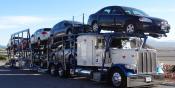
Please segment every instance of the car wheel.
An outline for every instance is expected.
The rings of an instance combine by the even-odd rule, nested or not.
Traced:
[[[110,75],[110,81],[115,88],[126,88],[127,86],[127,79],[123,72],[118,69],[113,69],[115,70],[111,72],[113,73]]]
[[[72,35],[73,34],[71,30],[70,29],[67,31],[67,35]]]
[[[70,39],[74,36],[72,36],[73,34],[72,30],[69,29],[67,32],[68,39]]]
[[[93,32],[99,33],[100,31],[99,26],[95,21],[92,25],[92,28]]]
[[[127,24],[125,28],[126,32],[127,33],[131,34],[135,32],[135,25],[130,23],[131,24]]]

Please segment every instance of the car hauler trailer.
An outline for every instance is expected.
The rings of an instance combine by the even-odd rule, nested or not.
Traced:
[[[32,70],[38,70],[39,71],[41,69],[47,69],[48,66],[47,65],[48,58],[49,52],[48,53],[49,47],[48,49],[49,44],[47,43],[49,43],[49,39],[44,39],[46,40],[40,40],[34,43],[31,43],[31,54],[32,52],[31,57],[31,61],[32,63],[31,64]]]
[[[24,63],[25,61],[25,63],[29,61],[30,51],[31,53],[30,48],[30,30],[28,29],[24,30],[23,30],[15,33],[11,35],[11,37],[7,46],[7,52],[9,61],[11,66],[14,67],[23,67]]]
[[[99,34],[95,33],[89,33],[75,34],[65,35],[57,37],[56,43],[52,38],[52,37],[47,40],[38,42],[34,44],[30,44],[30,36],[29,29],[15,33],[11,37],[10,42],[7,49],[8,51],[8,55],[11,60],[11,65],[16,67],[16,63],[22,62],[27,63],[27,58],[31,57],[31,66],[44,69],[48,69],[48,72],[52,75],[61,77],[82,76],[87,77],[95,81],[106,81],[112,84],[116,87],[122,88],[126,87],[130,87],[150,85],[161,83],[161,80],[163,80],[163,76],[157,72],[157,55],[156,50],[152,49],[144,48],[146,42],[147,36],[143,34],[139,34],[113,33],[103,33]],[[139,38],[142,42],[138,42]]]
[[[71,35],[58,37],[59,41],[55,42],[52,42],[50,46],[51,50],[49,54],[48,63],[48,68],[51,75],[62,77],[70,77],[75,75],[78,76],[83,76],[88,77],[95,81],[106,81],[110,83],[115,87],[120,88],[140,86],[159,84],[163,80],[163,76],[157,72],[157,55],[156,50],[152,49],[148,49],[144,48],[144,46],[146,42],[147,36],[143,34],[137,34],[115,33],[105,33],[101,34],[91,33],[85,33],[83,34],[75,35]],[[140,38],[143,42],[137,45],[134,41],[135,38]]]

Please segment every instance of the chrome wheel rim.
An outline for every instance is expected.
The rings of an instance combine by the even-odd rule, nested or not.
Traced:
[[[68,31],[68,35],[72,35],[72,32],[70,31]]]
[[[115,87],[119,87],[121,83],[122,79],[122,78],[120,74],[120,73],[115,72],[112,77],[112,82]]]
[[[93,26],[93,31],[96,31],[94,32],[98,31],[99,27],[97,23],[94,23]]]
[[[67,35],[68,33],[68,39],[71,39],[71,37],[73,33],[70,31],[68,31]]]
[[[127,27],[126,31],[128,32],[126,33],[133,33],[135,28],[133,24],[129,24]]]

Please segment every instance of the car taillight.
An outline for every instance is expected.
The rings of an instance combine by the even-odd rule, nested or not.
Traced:
[[[47,34],[47,32],[42,32],[42,34]]]

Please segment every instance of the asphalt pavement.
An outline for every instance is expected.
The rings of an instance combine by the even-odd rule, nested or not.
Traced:
[[[0,88],[111,88],[113,87],[105,83],[98,83],[85,78],[79,77],[66,79],[62,78],[53,77],[49,75],[44,73],[40,73],[31,71],[28,69],[21,69],[23,70],[18,69],[10,68],[2,66],[0,66]],[[152,88],[175,88],[175,86],[171,85],[158,85],[154,87]]]

